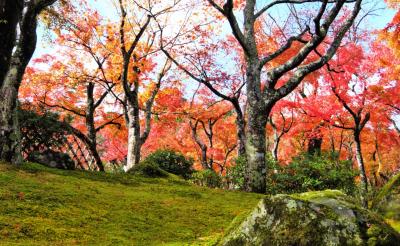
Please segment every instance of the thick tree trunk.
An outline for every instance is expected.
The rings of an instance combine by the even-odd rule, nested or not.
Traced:
[[[0,159],[10,162],[12,161],[14,154],[15,144],[16,130],[13,123],[15,118],[16,110],[16,103],[17,91],[18,89],[11,85],[8,85],[8,80],[3,87],[0,92],[0,96],[2,99],[0,102]]]
[[[18,92],[22,79],[25,69],[33,53],[29,56],[23,56],[22,54],[18,54],[22,51],[18,48],[15,55],[11,59],[11,64],[9,68],[8,72],[5,78],[3,85],[0,90],[0,98],[3,98],[0,102],[0,159],[10,162],[13,160],[15,147],[16,147],[16,141],[17,131],[20,129],[15,129],[14,124],[14,120],[16,116],[16,103],[18,96]],[[36,41],[33,42],[36,44]]]
[[[246,153],[247,163],[245,177],[245,189],[250,192],[265,193],[266,189],[266,177],[267,169],[265,160],[266,150],[266,133],[265,128],[270,110],[267,110],[266,103],[262,99],[261,88],[259,88],[260,82],[260,70],[258,70],[258,61],[250,59],[248,59],[247,64],[246,78],[247,86],[247,116],[248,118],[246,126]],[[274,105],[272,103],[269,109]]]
[[[1,89],[4,80],[9,68],[10,64],[10,60],[12,55],[12,51],[14,47],[16,42],[17,26],[19,20],[21,16],[22,11],[24,2],[23,0],[0,0],[0,62],[0,87]]]
[[[266,153],[265,136],[266,133],[265,130],[267,119],[267,114],[260,108],[254,107],[254,105],[248,107],[248,120],[246,130],[246,152],[247,162],[245,178],[245,189],[250,192],[265,193],[266,189],[266,176],[267,170],[265,158]]]
[[[362,154],[360,137],[360,133],[356,131],[354,133],[354,138],[356,145],[356,157],[357,163],[360,173],[361,189],[360,189],[362,205],[367,208],[367,196],[366,198],[368,191],[368,181],[365,169],[364,162]]]
[[[15,50],[10,59],[9,65],[5,75],[4,80],[0,82],[0,98],[2,99],[0,102],[0,159],[12,162],[14,154],[14,149],[17,143],[16,139],[19,131],[18,126],[14,126],[13,119],[16,109],[16,104],[18,96],[18,91],[26,68],[36,48],[37,37],[36,33],[37,23],[37,16],[43,9],[56,1],[57,0],[50,0],[32,1],[25,3],[26,7],[22,17],[23,1],[17,0],[13,2],[17,4],[16,12],[11,14],[17,15],[18,19],[22,16],[19,25],[19,32],[18,42],[14,48]],[[10,54],[7,50],[5,53],[5,58]],[[12,32],[10,37],[15,37],[15,33]],[[10,0],[6,4],[0,1],[0,4],[7,5]],[[2,62],[6,61],[3,56]],[[4,39],[2,35],[0,39]],[[2,57],[4,54],[0,54]]]

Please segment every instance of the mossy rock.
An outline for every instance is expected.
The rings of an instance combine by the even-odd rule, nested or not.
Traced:
[[[400,236],[393,228],[386,224],[381,217],[368,210],[362,208],[358,206],[356,201],[349,197],[345,196],[342,192],[333,190],[327,190],[325,191],[313,192],[291,195],[277,195],[261,200],[253,212],[234,228],[229,231],[224,238],[220,241],[220,245],[234,246],[238,245],[399,245]]]

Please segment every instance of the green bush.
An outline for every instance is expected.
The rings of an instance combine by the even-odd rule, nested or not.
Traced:
[[[167,177],[168,175],[168,173],[160,168],[158,165],[153,162],[146,161],[142,161],[144,162],[141,162],[137,165],[132,168],[132,169],[127,172],[133,174],[138,174],[147,177],[155,178],[162,177]]]
[[[175,152],[171,150],[158,150],[146,157],[144,161],[146,162],[153,163],[158,166],[162,169],[168,172],[182,177],[186,179],[190,178],[190,177],[193,172],[192,165],[193,167],[193,160],[185,158],[185,156],[179,153]]]
[[[67,140],[66,136],[70,133],[66,127],[65,123],[59,121],[59,115],[51,112],[46,112],[39,114],[32,110],[19,109],[18,114],[19,121],[21,133],[21,144],[22,150],[27,156],[32,152],[42,152],[46,150],[56,150],[60,149],[60,146],[64,146],[66,144]]]
[[[212,188],[217,188],[222,186],[222,180],[221,176],[220,176],[212,170],[208,169],[204,170],[203,170],[193,173],[192,176],[191,181],[195,184],[202,186],[206,186]]]
[[[235,165],[227,168],[227,170],[225,178],[226,186],[231,189],[243,190],[244,188],[245,175],[246,157],[244,156],[239,156],[235,161]],[[277,164],[270,153],[267,153],[265,157],[266,162],[268,163],[267,165],[271,167],[277,165]]]
[[[246,157],[244,156],[238,156],[236,160],[235,161],[235,165],[227,168],[225,179],[227,184],[226,185],[228,188],[233,189],[242,190],[244,187],[244,178],[246,161]]]
[[[331,153],[324,153],[314,156],[306,154],[302,154],[296,157],[286,166],[282,166],[277,162],[267,153],[266,158],[266,162],[268,167],[267,180],[267,193],[271,194],[284,193],[295,193],[315,190],[334,189],[340,189],[349,194],[353,194],[356,189],[354,181],[355,176],[357,176],[357,172],[352,169],[351,162],[338,160],[338,156]],[[244,181],[246,158],[241,156],[236,159],[236,165],[228,168],[225,178],[227,187],[233,189],[244,189]]]
[[[349,194],[353,194],[356,189],[354,179],[357,174],[357,172],[353,170],[351,162],[347,161],[338,160],[338,158],[330,153],[321,153],[321,155],[314,155],[302,154],[294,158],[290,164],[286,166],[280,166],[273,162],[268,162],[269,169],[267,181],[267,193],[273,194],[280,193],[297,193],[316,190],[333,189],[339,189]]]

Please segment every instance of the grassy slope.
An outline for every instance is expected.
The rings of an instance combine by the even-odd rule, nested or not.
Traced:
[[[391,198],[387,204],[383,207],[381,212],[382,212],[388,223],[396,230],[400,233],[400,193],[398,190],[397,193],[393,194]]]
[[[236,216],[253,208],[261,196],[260,195],[209,189],[193,186],[173,176],[167,179],[152,179],[121,174],[103,174],[74,171],[64,171],[46,168],[36,164],[26,164],[19,169],[0,162],[0,245],[72,245],[76,244],[93,245],[170,245],[207,244],[217,240]]]

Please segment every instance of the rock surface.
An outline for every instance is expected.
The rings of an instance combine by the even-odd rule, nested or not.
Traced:
[[[385,223],[381,217],[365,209],[359,207],[353,199],[344,195],[341,191],[329,190],[317,192],[310,192],[293,195],[278,195],[262,199],[258,205],[247,217],[245,216],[234,221],[227,235],[221,240],[220,245],[225,245],[234,246],[239,245],[277,245],[400,245],[400,236],[394,229]]]

